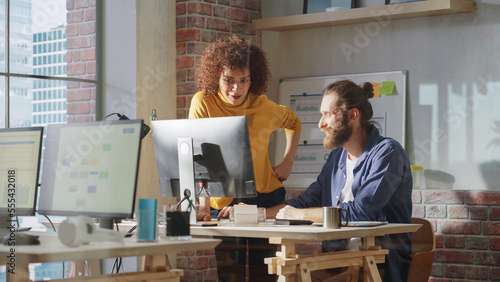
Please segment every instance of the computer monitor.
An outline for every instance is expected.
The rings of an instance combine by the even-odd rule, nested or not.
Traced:
[[[182,197],[186,188],[193,189],[192,196],[200,194],[200,183],[204,185],[207,191],[199,196],[247,198],[256,197],[257,193],[255,187],[254,172],[247,120],[245,116],[236,116],[232,117],[224,117],[193,119],[163,120],[153,121],[152,126],[155,152],[161,192],[162,196],[169,197]],[[191,146],[191,152],[187,154],[187,158],[183,157],[184,152],[189,152]]]
[[[48,124],[38,211],[40,214],[69,216],[76,215],[86,215],[90,217],[104,219],[115,219],[132,218],[134,210],[141,139],[141,130],[142,120],[118,120],[87,123]],[[110,228],[112,226],[100,226]]]
[[[0,232],[11,224],[11,218],[17,216],[31,216],[35,215],[37,192],[40,167],[40,162],[43,132],[43,127],[28,127],[26,128],[8,128],[0,129],[0,216]]]

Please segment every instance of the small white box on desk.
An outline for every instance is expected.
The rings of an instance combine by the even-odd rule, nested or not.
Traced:
[[[248,223],[257,224],[258,222],[258,210],[256,205],[236,205],[233,207],[234,221],[236,223]]]

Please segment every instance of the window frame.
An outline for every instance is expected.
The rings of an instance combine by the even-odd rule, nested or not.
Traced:
[[[70,82],[89,83],[95,85],[96,92],[95,107],[92,111],[93,112],[97,121],[99,114],[99,102],[101,98],[96,98],[99,94],[100,84],[100,59],[97,55],[99,53],[100,29],[98,28],[100,20],[99,21],[101,5],[98,0],[95,7],[96,11],[96,30],[95,34],[97,43],[95,47],[96,55],[95,62],[96,66],[96,79],[86,79],[75,77],[61,76],[34,74],[26,74],[11,72],[10,66],[11,64],[10,49],[10,36],[11,32],[10,17],[11,13],[10,8],[10,4],[11,0],[5,0],[5,55],[5,70],[0,72],[0,77],[5,78],[5,86],[4,90],[5,96],[5,128],[11,128],[11,106],[10,91],[11,89],[10,84],[11,78],[26,78],[35,79],[41,81],[48,81],[52,80]],[[60,31],[56,33],[59,40]],[[44,36],[39,34],[38,34],[37,39]],[[33,52],[33,54],[40,54],[40,52]],[[34,40],[33,43],[40,41],[38,40]],[[62,59],[66,59],[65,55]],[[67,67],[65,69],[67,73]]]

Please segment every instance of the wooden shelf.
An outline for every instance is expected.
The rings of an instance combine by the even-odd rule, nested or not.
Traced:
[[[476,3],[468,0],[428,0],[422,1],[388,5],[358,8],[345,10],[289,16],[252,20],[252,29],[257,30],[284,31],[322,27],[370,22],[403,19],[408,18],[432,16],[449,14],[474,12],[476,8]]]

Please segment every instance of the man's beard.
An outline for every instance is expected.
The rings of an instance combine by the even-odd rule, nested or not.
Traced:
[[[331,132],[331,134],[326,135],[324,139],[324,147],[329,150],[333,150],[334,148],[342,146],[349,138],[352,134],[353,130],[353,127],[348,125],[347,118],[348,117],[344,116],[340,122]]]

